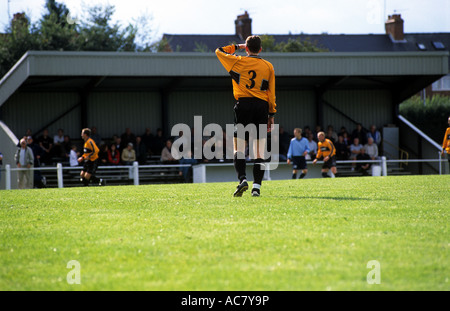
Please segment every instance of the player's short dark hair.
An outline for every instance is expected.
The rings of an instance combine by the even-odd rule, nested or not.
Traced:
[[[90,137],[91,135],[91,130],[88,128],[86,128],[82,130],[82,133],[85,134]]]
[[[246,41],[246,45],[251,53],[259,53],[261,49],[261,41],[260,37],[256,35],[252,35],[252,36],[247,37]]]

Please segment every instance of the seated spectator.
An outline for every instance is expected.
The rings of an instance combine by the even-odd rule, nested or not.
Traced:
[[[376,144],[375,145],[374,140],[372,137],[368,137],[368,142],[364,147],[365,150],[367,155],[373,160],[379,159],[378,158],[378,148]]]
[[[375,125],[373,125],[370,127],[370,131],[367,134],[367,138],[372,138],[376,145],[378,146],[380,145],[382,140],[380,132],[377,129]]]
[[[49,136],[49,132],[48,129],[44,129],[43,134],[38,138],[38,142],[39,146],[43,149],[44,153],[41,158],[41,164],[51,164],[52,160],[51,159],[51,153],[53,146],[53,139]]]
[[[108,164],[108,149],[109,149],[107,144],[103,144],[99,146],[98,161],[98,165],[101,166],[107,166]]]
[[[130,142],[125,149],[123,149],[121,157],[122,163],[125,165],[133,165],[133,162],[136,161],[136,154],[134,149],[132,148],[134,147],[133,143]]]
[[[166,141],[166,145],[165,146],[162,150],[161,155],[161,162],[164,164],[174,164],[178,162],[178,161],[174,159],[171,153],[172,146],[172,142],[170,139]]]
[[[361,172],[364,176],[368,176],[370,174],[367,172],[370,168],[371,164],[369,163],[358,163],[357,166],[357,171]],[[360,153],[357,155],[356,160],[360,161],[364,161],[371,160],[369,155],[365,152],[365,148],[361,148]]]
[[[136,140],[136,147],[135,145],[136,158],[139,164],[141,165],[145,165],[147,158],[147,147],[142,141],[141,137],[137,135]]]
[[[310,150],[309,154],[304,158],[307,160],[312,160],[316,158],[318,146],[316,141],[314,140],[314,136],[312,132],[310,131],[309,131],[307,139],[308,139],[309,148]]]
[[[348,146],[344,140],[344,136],[343,135],[339,135],[338,137],[338,141],[334,144],[336,149],[336,156],[337,160],[348,160],[349,156],[349,150]]]
[[[74,167],[79,165],[78,159],[80,155],[80,152],[77,151],[77,149],[76,145],[72,145],[69,155],[69,163],[71,167]]]
[[[359,138],[354,138],[353,143],[350,147],[350,154],[349,158],[352,160],[356,160],[356,157],[361,153],[361,149],[364,147],[359,143]],[[352,166],[352,171],[355,169],[356,163],[353,163]]]
[[[108,151],[108,164],[111,165],[119,165],[120,163],[120,158],[121,160],[119,149],[118,151],[117,147],[115,143],[112,143]]]
[[[338,134],[338,136],[340,135],[344,136],[344,134],[346,134],[348,138],[349,135],[347,130],[345,126],[342,126]]]
[[[119,152],[123,152],[122,151],[121,147],[122,149],[121,138],[119,136],[115,135],[113,135],[112,142],[114,145],[115,143],[116,148]]]

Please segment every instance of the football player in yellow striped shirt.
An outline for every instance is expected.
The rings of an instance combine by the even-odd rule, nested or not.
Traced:
[[[80,174],[81,180],[84,186],[88,186],[90,181],[94,183],[98,183],[100,185],[104,185],[103,180],[96,177],[95,174],[98,164],[98,156],[99,150],[94,140],[90,138],[91,130],[87,128],[82,130],[81,136],[85,143],[83,148],[84,152],[82,156],[78,158],[78,162],[80,163],[84,162],[82,170]]]
[[[264,162],[262,154],[265,149],[266,139],[259,139],[259,124],[267,124],[267,131],[270,132],[274,121],[274,116],[276,112],[275,93],[275,78],[274,69],[271,63],[261,58],[258,54],[262,51],[261,44],[261,40],[259,36],[249,36],[246,40],[246,44],[230,45],[218,48],[215,52],[219,60],[232,79],[233,91],[234,96],[237,101],[234,108],[235,116],[235,125],[241,124],[245,127],[250,124],[254,124],[257,129],[257,139],[254,140],[254,146],[248,146],[253,149],[256,159],[254,160],[253,173],[254,180],[252,191],[252,196],[260,196],[260,190],[262,181],[264,174]],[[248,188],[246,173],[245,148],[244,138],[238,136],[235,130],[234,137],[234,165],[240,183],[233,195],[240,198]],[[245,49],[247,56],[240,56],[233,54],[240,49]]]
[[[317,135],[319,141],[318,144],[318,152],[316,158],[313,162],[314,166],[317,161],[323,157],[324,163],[322,167],[322,175],[324,178],[331,177],[327,175],[330,168],[332,172],[335,176],[337,172],[336,165],[336,150],[333,144],[330,140],[325,138],[325,133],[320,131]]]

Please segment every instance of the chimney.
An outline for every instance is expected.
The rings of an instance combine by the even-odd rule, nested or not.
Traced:
[[[405,38],[404,33],[404,20],[402,19],[400,14],[394,14],[388,16],[388,20],[385,22],[385,26],[386,34],[390,36],[393,41],[404,41]]]
[[[251,24],[252,20],[250,19],[247,11],[242,15],[238,15],[237,19],[235,21],[235,26],[236,34],[241,40],[245,40],[248,36],[252,35]]]

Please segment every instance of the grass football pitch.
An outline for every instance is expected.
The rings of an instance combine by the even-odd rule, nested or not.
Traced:
[[[193,290],[291,291],[312,290],[450,290],[450,237],[449,232],[450,180],[448,176],[372,177],[273,181],[264,182],[260,198],[253,198],[248,190],[242,198],[232,198],[236,183],[124,186],[55,189],[0,191],[0,290],[148,290],[152,291]]]

